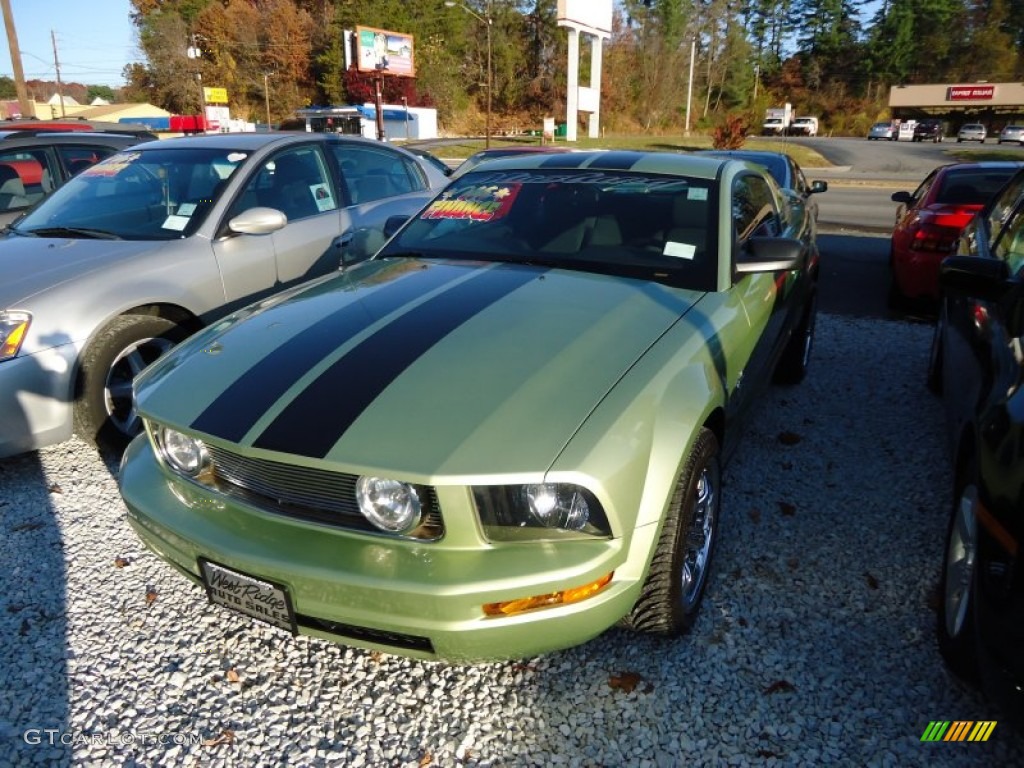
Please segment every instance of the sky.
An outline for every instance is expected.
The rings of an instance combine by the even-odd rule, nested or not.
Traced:
[[[26,79],[56,80],[52,31],[56,39],[57,56],[62,83],[74,82],[90,85],[105,85],[115,88],[123,85],[122,70],[127,63],[142,59],[137,53],[134,27],[130,21],[130,0],[9,0],[17,34],[23,69]],[[6,36],[0,38],[0,75],[13,77],[10,49]]]

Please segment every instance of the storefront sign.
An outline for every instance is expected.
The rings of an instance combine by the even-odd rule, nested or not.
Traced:
[[[959,85],[947,87],[946,101],[960,101],[989,100],[993,99],[995,92],[995,85]]]

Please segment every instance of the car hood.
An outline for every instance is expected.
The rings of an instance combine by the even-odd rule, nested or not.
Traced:
[[[588,415],[638,358],[704,295],[643,281],[521,265],[382,259],[313,285],[282,300],[270,300],[271,309],[252,308],[184,344],[142,375],[136,395],[141,411],[155,420],[249,449],[285,453],[344,465],[351,471],[391,471],[426,481],[435,476],[513,475],[546,470]]]
[[[35,295],[70,280],[79,280],[86,274],[165,247],[164,241],[134,241],[120,240],[43,238],[8,235],[0,244],[0,273],[5,277],[0,283],[0,309],[14,308]]]

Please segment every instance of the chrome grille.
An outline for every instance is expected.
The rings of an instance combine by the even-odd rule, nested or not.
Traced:
[[[243,500],[268,512],[387,535],[371,524],[360,512],[355,493],[356,475],[244,456],[217,446],[206,445],[213,462],[216,486],[220,492]],[[443,524],[434,488],[416,486],[424,511],[424,523],[407,537],[421,539],[438,539],[444,534]]]

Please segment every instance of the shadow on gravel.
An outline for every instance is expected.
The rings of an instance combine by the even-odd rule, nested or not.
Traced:
[[[61,493],[61,489],[48,481],[36,451],[0,461],[0,518],[3,522],[0,550],[0,634],[4,642],[0,654],[0,765],[69,765],[72,748],[61,741],[69,732],[69,720],[67,660],[66,585],[64,545],[51,495]]]

